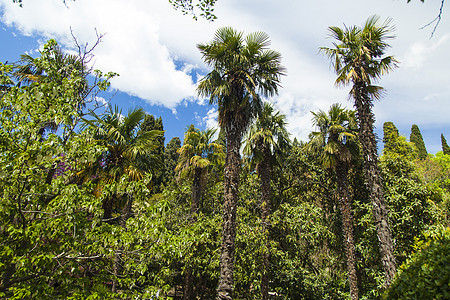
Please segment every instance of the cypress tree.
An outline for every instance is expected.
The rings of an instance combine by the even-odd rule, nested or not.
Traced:
[[[175,171],[174,171],[178,161],[179,155],[177,151],[181,146],[181,141],[179,137],[173,137],[166,146],[164,153],[164,162],[165,166],[164,171],[163,185],[167,185],[171,182],[175,175]]]
[[[399,134],[398,130],[394,124],[393,122],[385,122],[383,125],[383,135],[384,151],[395,152],[396,146],[396,142],[399,136]]]
[[[161,185],[163,182],[164,169],[161,167],[164,166],[164,143],[165,139],[164,134],[156,139],[157,147],[154,151],[150,154],[155,157],[160,161],[161,165],[156,168],[152,171],[153,178],[152,181],[153,187],[153,191],[157,193],[161,191]],[[140,130],[144,132],[146,131],[157,130],[163,131],[164,129],[162,119],[161,117],[155,119],[154,115],[148,114],[145,117]]]
[[[418,126],[415,124],[411,126],[410,142],[414,143],[418,151],[418,155],[419,159],[425,159],[428,155],[423,138],[420,131]]]
[[[446,155],[450,155],[450,147],[449,147],[445,138],[443,134],[441,132],[441,142],[443,153]]]

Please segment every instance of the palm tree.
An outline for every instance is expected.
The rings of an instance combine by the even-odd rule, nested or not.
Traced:
[[[195,214],[199,208],[199,206],[209,169],[209,167],[220,162],[224,157],[223,147],[212,140],[214,135],[217,130],[212,128],[202,131],[191,125],[186,132],[183,145],[177,152],[179,153],[179,162],[174,170],[178,175],[178,179],[188,177],[192,177],[192,182],[191,215]]]
[[[197,213],[205,186],[207,177],[211,166],[221,162],[224,157],[223,147],[212,140],[216,130],[212,128],[202,131],[194,127],[194,125],[190,125],[185,134],[184,142],[182,147],[178,149],[179,157],[179,162],[174,170],[178,175],[178,180],[188,177],[192,179],[192,188],[191,207],[190,211],[192,223],[196,220],[195,214]],[[184,276],[184,286],[183,299],[195,299],[194,295],[192,279],[193,279],[192,269],[187,266]]]
[[[274,111],[273,106],[268,103],[265,103],[256,121],[250,129],[248,133],[245,145],[244,152],[247,156],[251,157],[252,162],[256,164],[257,173],[261,181],[261,212],[262,226],[265,238],[264,249],[262,257],[263,270],[261,280],[261,299],[267,300],[269,296],[269,278],[268,274],[269,268],[269,235],[270,223],[269,219],[271,211],[270,207],[272,170],[273,166],[277,159],[289,145],[288,133],[286,129],[286,116]]]
[[[362,28],[354,26],[349,28],[329,27],[330,36],[337,40],[332,48],[323,47],[320,50],[329,57],[337,74],[336,85],[347,85],[352,84],[350,94],[354,101],[359,125],[359,137],[363,150],[365,177],[373,207],[373,212],[380,246],[381,260],[385,275],[385,284],[390,285],[396,271],[393,249],[392,235],[390,229],[386,205],[378,167],[377,148],[376,138],[374,132],[374,115],[372,111],[373,101],[381,98],[383,90],[380,86],[373,85],[374,82],[397,66],[397,61],[391,56],[382,57],[389,46],[386,40],[393,38],[392,32],[394,28],[391,24],[391,20],[387,19],[384,23],[379,24],[379,17],[373,16],[367,20]]]
[[[145,116],[145,111],[141,108],[136,108],[129,111],[127,116],[123,116],[117,105],[114,109],[110,105],[104,116],[99,116],[92,112],[91,116],[95,119],[91,120],[84,119],[86,125],[90,126],[94,131],[93,135],[95,139],[105,146],[107,150],[101,158],[97,165],[98,175],[104,181],[108,183],[119,180],[122,175],[128,175],[130,181],[140,181],[146,173],[154,171],[161,166],[161,163],[155,155],[152,155],[152,151],[157,147],[156,139],[164,133],[158,130],[141,131],[140,126]]]
[[[145,173],[153,171],[162,164],[151,154],[157,147],[156,139],[164,134],[162,131],[155,130],[149,131],[141,131],[140,126],[145,116],[145,111],[141,108],[136,108],[129,111],[127,116],[123,116],[117,106],[113,109],[110,105],[107,112],[103,116],[99,116],[93,112],[90,113],[94,120],[84,120],[86,126],[90,126],[93,131],[93,138],[105,146],[107,150],[99,159],[97,163],[88,167],[81,176],[88,176],[94,174],[98,177],[99,181],[106,184],[119,181],[123,175],[127,175],[130,181],[138,181],[142,179]],[[112,220],[112,214],[114,206],[121,207],[121,213],[119,217],[119,222],[120,226],[125,227],[127,219],[130,217],[133,199],[130,195],[126,194],[122,196],[115,195],[111,198],[106,199],[103,204],[104,213],[103,218],[106,222]],[[120,272],[120,249],[117,249],[115,256],[113,270],[115,277],[119,276]],[[113,280],[112,292],[116,292],[118,283],[117,280]]]
[[[312,120],[314,124],[320,131],[310,133],[310,141],[306,149],[313,153],[320,154],[320,158],[324,167],[328,169],[332,169],[336,172],[340,208],[342,216],[342,231],[344,234],[344,243],[347,262],[347,268],[350,287],[351,300],[358,299],[358,289],[356,267],[355,249],[350,199],[348,189],[348,173],[351,166],[352,157],[358,152],[358,146],[356,140],[356,123],[354,111],[346,110],[342,108],[339,104],[333,104],[327,113],[321,110],[317,113],[312,112],[314,116]]]
[[[199,95],[209,97],[211,104],[217,104],[219,114],[218,119],[220,127],[225,130],[227,143],[224,176],[224,191],[223,224],[220,265],[220,273],[218,289],[218,299],[232,299],[235,240],[236,232],[236,208],[238,200],[241,140],[250,123],[261,106],[261,98],[258,92],[265,96],[270,96],[277,93],[280,82],[280,78],[284,73],[284,69],[280,64],[281,56],[278,52],[268,49],[270,42],[268,35],[262,32],[253,33],[244,37],[242,32],[238,32],[230,27],[218,29],[212,42],[207,44],[201,44],[197,46],[202,54],[205,62],[214,69],[200,81],[197,90]]]

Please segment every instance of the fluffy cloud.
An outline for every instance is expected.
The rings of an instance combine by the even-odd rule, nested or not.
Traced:
[[[96,59],[95,67],[107,71],[117,72],[121,75],[112,81],[113,87],[156,104],[172,108],[184,99],[194,97],[195,86],[188,72],[193,68],[188,64],[175,62],[174,57],[166,46],[160,42],[160,24],[165,15],[173,12],[170,4],[166,1],[152,1],[152,5],[145,1],[99,0],[98,1],[80,0],[73,2],[67,2],[68,8],[59,0],[24,1],[23,9],[9,0],[2,0],[4,12],[2,20],[5,24],[16,27],[26,35],[39,34],[46,38],[55,37],[67,47],[73,47],[71,30],[80,43],[87,42],[93,44],[96,40],[96,31],[100,34],[104,34],[102,42],[95,50]]]
[[[55,37],[67,46],[72,45],[69,27],[80,41],[95,42],[95,30],[106,34],[101,45],[96,49],[96,67],[105,71],[114,71],[120,74],[113,82],[113,87],[144,99],[150,103],[164,106],[176,111],[177,105],[196,101],[201,104],[206,102],[195,98],[195,78],[199,78],[208,71],[195,44],[209,42],[217,28],[224,26],[232,26],[247,33],[255,31],[266,31],[272,39],[272,48],[282,53],[283,63],[287,68],[287,76],[283,78],[279,96],[272,99],[278,109],[288,117],[289,129],[295,136],[305,140],[311,129],[311,112],[320,109],[327,110],[332,103],[339,102],[351,109],[352,105],[347,99],[348,88],[338,89],[333,86],[335,77],[327,59],[318,53],[319,46],[332,46],[332,40],[327,37],[327,26],[361,25],[369,15],[378,14],[382,18],[391,17],[396,27],[397,38],[392,40],[389,54],[395,55],[401,61],[400,68],[383,78],[380,84],[386,88],[387,96],[374,105],[379,129],[386,120],[394,121],[398,126],[410,126],[412,121],[421,125],[434,124],[438,127],[450,127],[448,119],[448,100],[450,93],[450,65],[447,55],[450,50],[449,18],[443,18],[432,40],[428,39],[432,29],[417,29],[436,17],[440,1],[427,3],[385,0],[360,0],[320,1],[260,0],[257,5],[251,0],[218,0],[215,11],[219,19],[212,23],[205,20],[193,21],[191,17],[175,12],[167,0],[98,0],[94,1],[84,0],[68,1],[69,9],[59,0],[24,0],[24,7],[20,8],[10,0],[0,0],[3,22],[20,30],[26,34],[39,34],[44,37]],[[203,116],[197,118],[209,126],[215,124],[214,116],[217,112],[213,109]]]

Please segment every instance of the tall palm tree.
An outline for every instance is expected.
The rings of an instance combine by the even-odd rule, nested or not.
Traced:
[[[244,37],[242,32],[237,31],[229,27],[218,29],[212,42],[197,46],[203,56],[204,61],[214,69],[200,81],[197,89],[199,96],[210,97],[210,104],[217,104],[219,114],[218,119],[220,127],[225,130],[227,143],[224,176],[224,189],[223,224],[220,265],[220,275],[218,289],[218,299],[232,299],[235,240],[236,232],[236,209],[238,200],[241,140],[250,123],[261,106],[261,98],[259,93],[266,97],[277,93],[280,82],[280,78],[284,73],[284,69],[281,64],[281,54],[268,48],[270,41],[268,35],[262,32],[253,33]]]
[[[202,131],[194,127],[194,125],[190,125],[185,134],[184,142],[182,147],[178,149],[179,157],[179,162],[174,170],[178,175],[178,180],[187,177],[192,178],[192,188],[191,207],[190,211],[191,215],[191,223],[196,220],[195,214],[197,213],[205,186],[208,173],[212,166],[223,161],[224,155],[223,146],[213,141],[213,137],[217,129],[212,128]],[[183,299],[189,300],[195,299],[193,287],[193,278],[192,269],[187,266],[184,276],[184,284]]]
[[[335,83],[339,86],[352,84],[350,94],[354,101],[359,125],[359,137],[363,150],[365,177],[373,207],[373,212],[380,246],[381,260],[384,269],[386,286],[390,284],[396,272],[395,259],[393,251],[393,244],[383,190],[378,167],[377,146],[374,130],[374,115],[372,110],[373,100],[381,98],[383,90],[380,86],[373,85],[374,82],[397,66],[397,62],[393,56],[383,56],[389,45],[386,41],[393,38],[392,32],[394,28],[389,19],[380,24],[378,16],[372,16],[367,20],[362,28],[355,26],[342,29],[338,27],[329,27],[330,36],[337,40],[332,48],[323,47],[320,50],[329,57],[338,76]]]
[[[272,168],[277,159],[289,145],[288,133],[286,129],[286,116],[274,111],[273,106],[266,102],[263,107],[256,121],[251,127],[248,133],[243,153],[252,158],[252,162],[256,164],[256,170],[261,182],[261,212],[262,226],[265,239],[262,257],[261,295],[261,299],[267,300],[269,296],[269,237],[270,223],[269,219],[271,211],[271,188]]]
[[[356,141],[357,135],[356,133],[357,129],[354,111],[346,110],[342,108],[339,104],[333,104],[327,113],[321,110],[317,113],[312,112],[314,116],[312,120],[314,125],[320,130],[310,134],[310,141],[307,148],[310,152],[319,154],[324,167],[334,170],[336,174],[340,208],[342,216],[342,231],[344,234],[344,244],[347,261],[347,268],[350,287],[351,300],[358,299],[358,287],[357,280],[354,235],[351,208],[351,201],[348,190],[348,173],[351,166],[352,157],[358,152],[358,146]]]

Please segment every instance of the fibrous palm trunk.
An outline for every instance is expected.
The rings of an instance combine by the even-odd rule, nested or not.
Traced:
[[[347,263],[347,268],[350,290],[351,300],[358,300],[358,289],[357,276],[356,261],[354,237],[354,233],[352,220],[351,205],[348,193],[348,168],[346,164],[347,163],[339,162],[336,168],[338,190],[339,192],[339,201],[342,218],[342,222],[344,238],[344,244]]]
[[[389,286],[392,281],[396,271],[392,237],[389,224],[388,211],[386,207],[383,189],[381,184],[380,173],[378,167],[377,146],[374,131],[374,116],[372,112],[372,101],[367,92],[367,89],[364,83],[355,83],[355,106],[357,110],[359,125],[359,137],[363,148],[364,170],[366,182],[373,207],[372,207],[379,243],[382,264],[385,274],[385,285]]]
[[[220,274],[217,292],[217,299],[232,299],[233,291],[234,251],[235,253],[236,221],[236,211],[238,200],[239,181],[240,159],[241,133],[234,122],[231,120],[226,125],[227,141],[226,158],[224,172],[224,187],[223,220],[220,265]]]
[[[263,234],[264,242],[262,256],[262,264],[261,287],[261,300],[268,300],[269,296],[269,232],[270,228],[269,219],[271,211],[270,208],[270,201],[271,187],[270,185],[271,175],[270,156],[271,158],[270,150],[267,146],[263,145],[261,150],[262,150],[264,157],[263,161],[260,162],[258,166],[258,174],[261,180],[261,214]]]

